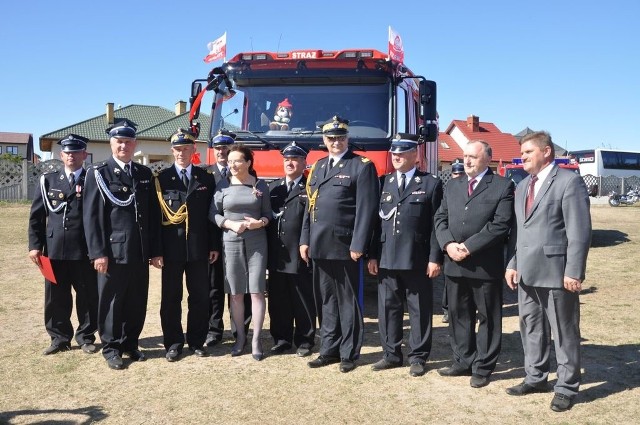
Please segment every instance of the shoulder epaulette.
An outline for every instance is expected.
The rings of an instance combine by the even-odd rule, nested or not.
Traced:
[[[364,163],[370,162],[370,159],[366,157],[361,157],[361,161]]]
[[[97,169],[103,167],[107,165],[107,161],[105,161],[101,162],[92,164],[92,168],[95,169]]]

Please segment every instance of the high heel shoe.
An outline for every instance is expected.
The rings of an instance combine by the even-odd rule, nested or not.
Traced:
[[[242,345],[239,345],[236,341],[236,344],[232,347],[231,354],[232,357],[240,356],[240,355],[244,354],[244,352],[246,345],[246,338],[244,342]]]
[[[259,343],[259,347],[260,351],[258,352],[252,352],[252,356],[254,360],[258,361],[262,361],[265,357],[264,353],[262,349],[262,345],[263,344]]]

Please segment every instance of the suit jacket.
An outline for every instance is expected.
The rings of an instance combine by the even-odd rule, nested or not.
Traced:
[[[171,224],[167,221],[167,217],[162,214],[163,224],[161,228],[163,257],[167,260],[178,261],[192,261],[208,259],[209,251],[215,250],[220,251],[220,234],[215,225],[208,220],[208,210],[214,193],[215,185],[213,174],[197,166],[192,166],[188,190],[184,186],[174,164],[160,172],[156,178],[160,184],[162,200],[171,211],[175,212],[186,203],[188,215],[188,234],[187,230],[187,223]]]
[[[550,173],[543,183],[535,199],[530,216],[525,218],[525,203],[530,177],[525,178],[516,188],[515,203],[516,222],[512,231],[508,253],[508,268],[517,270],[521,281],[528,286],[554,288],[562,288],[564,275],[582,280],[585,276],[586,262],[591,239],[591,227],[590,204],[587,190],[583,180],[579,175],[554,165]]]
[[[273,211],[273,216],[267,229],[269,246],[268,265],[269,270],[284,273],[294,274],[301,273],[309,273],[310,269],[301,258],[299,253],[300,237],[302,229],[303,219],[307,206],[307,196],[305,188],[307,178],[303,177],[292,189],[291,193],[287,193],[286,179],[282,178],[274,181],[269,185],[271,204]]]
[[[405,189],[401,194],[398,184],[396,171],[383,177],[378,226],[370,251],[370,257],[378,259],[380,268],[395,270],[426,270],[428,262],[443,263],[443,255],[436,238],[433,217],[440,205],[443,193],[441,180],[432,175],[416,170],[414,176],[406,185]]]
[[[490,169],[476,186],[470,197],[468,193],[468,179],[464,177],[450,180],[445,189],[442,203],[435,216],[436,235],[442,250],[450,242],[464,243],[471,254],[461,262],[456,262],[445,256],[444,273],[448,276],[470,278],[485,280],[498,280],[503,278],[505,270],[504,245],[512,223],[513,213],[514,186],[512,181],[496,175]]]
[[[44,179],[36,188],[30,213],[28,233],[29,237],[29,250],[41,250],[48,257],[55,260],[88,260],[86,244],[82,219],[83,215],[83,200],[86,171],[82,170],[74,188],[70,187],[64,170],[44,174],[40,179]],[[66,206],[55,212],[51,211],[56,209],[66,202]],[[46,202],[42,195],[41,184],[43,184]]]
[[[300,244],[309,245],[311,259],[350,260],[350,251],[365,253],[370,244],[379,200],[379,183],[375,166],[369,159],[347,151],[340,161],[325,174],[329,159],[328,157],[322,158],[314,164],[307,182],[309,208],[306,212]]]
[[[90,259],[107,256],[110,262],[118,264],[126,264],[138,262],[147,262],[149,258],[162,255],[162,249],[160,239],[160,212],[157,198],[152,185],[152,173],[150,169],[133,161],[130,178],[111,156],[108,160],[91,166],[87,172],[85,188],[85,202],[83,214],[83,221]],[[104,192],[98,185],[97,175],[106,186]],[[117,205],[128,201],[133,193],[136,198],[128,205]]]

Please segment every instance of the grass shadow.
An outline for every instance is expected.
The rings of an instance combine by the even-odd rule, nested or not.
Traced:
[[[591,247],[597,248],[614,246],[631,241],[628,237],[628,234],[617,230],[593,229],[592,234]]]
[[[14,419],[20,423],[43,424],[73,425],[82,424],[89,424],[104,420],[108,415],[104,412],[102,407],[98,406],[88,406],[75,409],[29,409],[4,412],[0,412],[0,423],[10,423]],[[74,415],[74,419],[54,419],[54,415]]]

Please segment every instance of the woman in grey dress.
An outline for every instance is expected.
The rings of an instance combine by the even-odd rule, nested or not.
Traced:
[[[259,340],[265,316],[265,303],[267,252],[267,238],[265,228],[268,224],[271,211],[269,192],[267,184],[257,178],[253,166],[253,156],[250,149],[241,145],[234,145],[229,149],[228,164],[231,175],[230,179],[221,181],[216,189],[209,213],[209,219],[217,224],[223,231],[223,254],[225,274],[225,292],[229,293],[231,298],[231,314],[237,333],[237,338],[231,354],[235,356],[242,354],[246,343],[246,337],[244,323],[244,294],[251,293],[253,330],[252,353],[254,359],[261,360],[265,357]]]

